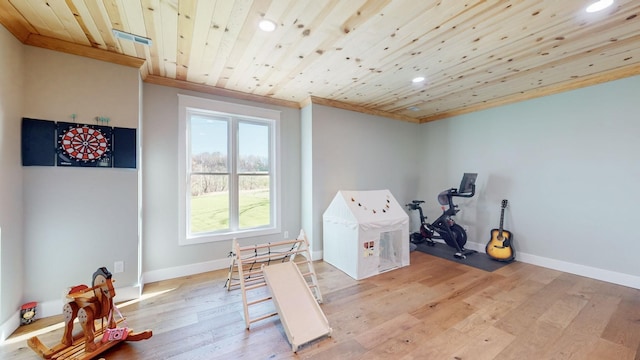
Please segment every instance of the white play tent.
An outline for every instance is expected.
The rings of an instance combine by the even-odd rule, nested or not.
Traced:
[[[382,272],[409,265],[409,217],[393,196],[389,190],[374,190],[372,191],[339,191],[323,215],[323,259],[357,280],[376,275]]]

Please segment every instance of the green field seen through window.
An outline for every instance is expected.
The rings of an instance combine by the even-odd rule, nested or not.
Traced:
[[[199,233],[216,231],[228,228],[229,220],[228,192],[217,192],[202,195],[192,196],[191,201],[190,225],[191,233]],[[241,191],[239,195],[239,203],[240,211],[239,218],[240,228],[244,229],[262,226],[270,224],[270,213],[269,192],[268,188],[263,190]]]

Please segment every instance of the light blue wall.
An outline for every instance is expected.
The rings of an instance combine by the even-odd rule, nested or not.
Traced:
[[[413,199],[418,190],[419,180],[423,171],[420,167],[420,125],[319,105],[312,105],[312,131],[305,134],[311,134],[312,139],[303,139],[303,142],[312,142],[312,157],[313,199],[310,208],[304,208],[313,214],[310,229],[314,251],[322,249],[322,215],[339,190],[375,190],[388,189],[400,204],[405,204]]]
[[[114,272],[114,261],[124,261],[124,272],[115,274],[117,298],[126,298],[124,288],[130,289],[134,297],[139,292],[138,253],[139,238],[138,169],[30,166],[22,168],[24,189],[24,211],[25,221],[23,245],[25,252],[25,287],[22,300],[39,302],[42,316],[58,313],[62,310],[62,291],[76,284],[90,284],[92,274],[98,268],[104,266]],[[21,117],[58,121],[72,121],[70,115],[75,113],[77,123],[94,124],[96,115],[110,117],[110,126],[137,128],[140,106],[138,92],[140,77],[137,69],[25,45],[24,79],[25,95]],[[18,116],[15,120],[19,125],[21,120]]]
[[[22,300],[22,296],[25,286],[24,282],[23,241],[23,200],[22,171],[20,155],[20,120],[24,94],[23,68],[24,58],[23,45],[11,35],[5,28],[0,26],[0,184],[0,337],[0,341],[9,336],[12,330],[10,325],[4,326],[8,321],[18,310]]]
[[[587,271],[608,271],[639,277],[637,256],[640,252],[640,234],[633,229],[638,217],[640,201],[640,118],[638,114],[640,95],[640,75],[573,91],[429,123],[422,126],[421,165],[424,170],[420,180],[419,195],[428,200],[429,216],[438,215],[435,197],[439,191],[458,185],[463,171],[479,172],[477,198],[463,203],[459,220],[469,227],[469,241],[484,244],[489,241],[489,229],[498,227],[501,199],[509,199],[504,226],[514,234],[515,246],[522,259],[546,265],[573,268],[575,264]],[[629,280],[640,286],[637,278]]]

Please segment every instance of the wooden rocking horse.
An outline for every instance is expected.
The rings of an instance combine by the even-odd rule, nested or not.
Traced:
[[[36,337],[32,337],[27,341],[30,348],[46,359],[72,359],[83,360],[90,359],[103,352],[122,341],[137,341],[147,339],[152,336],[152,330],[146,330],[135,334],[128,328],[128,335],[119,340],[111,341],[95,341],[96,337],[102,338],[105,332],[116,328],[119,321],[114,320],[115,317],[108,316],[114,309],[113,299],[115,295],[113,284],[112,275],[105,267],[101,267],[93,275],[92,287],[81,285],[73,287],[67,296],[68,302],[63,307],[63,312],[65,327],[61,342],[52,348],[48,348]],[[83,330],[81,336],[73,336],[74,321],[77,318]],[[101,320],[101,327],[96,331],[96,320]],[[104,323],[104,318],[107,318],[106,327]]]

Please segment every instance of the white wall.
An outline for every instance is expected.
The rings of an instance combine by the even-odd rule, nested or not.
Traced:
[[[150,84],[144,84],[144,99],[143,142],[144,146],[143,163],[143,232],[144,236],[143,265],[144,281],[148,282],[227,267],[230,260],[227,256],[231,250],[231,240],[183,246],[178,246],[178,173],[178,93],[182,94],[272,109],[281,111],[280,133],[282,196],[282,232],[289,231],[289,238],[296,237],[300,229],[300,110],[260,104]],[[242,244],[251,244],[283,240],[283,234],[272,235],[238,240]]]
[[[640,97],[640,76],[608,83],[426,124],[421,127],[423,138],[421,147],[423,171],[419,193],[427,202],[429,216],[437,216],[439,212],[436,200],[437,193],[449,187],[457,187],[463,172],[478,172],[478,195],[472,200],[462,201],[459,222],[469,227],[469,241],[485,245],[489,240],[490,229],[498,227],[501,199],[509,199],[509,205],[505,217],[505,228],[513,232],[515,249],[522,260],[638,287],[640,283],[637,255],[640,251],[640,235],[633,226],[637,220],[640,201],[640,155],[638,104]]]
[[[21,304],[23,291],[25,287],[24,281],[23,244],[23,228],[22,171],[20,152],[20,121],[24,93],[23,71],[24,53],[22,44],[13,37],[4,27],[0,27],[0,186],[0,342],[8,337],[17,325],[17,318],[16,314]]]
[[[115,274],[117,296],[123,296],[123,288],[139,288],[138,261],[138,171],[133,169],[47,167],[32,166],[23,168],[24,178],[24,215],[25,287],[22,296],[24,301],[38,301],[41,305],[41,315],[45,316],[61,312],[63,290],[73,285],[90,283],[92,274],[98,267],[105,266],[113,271],[114,260],[125,261],[124,273]],[[70,121],[72,112],[77,114],[77,122],[92,124],[97,115],[111,118],[110,126],[137,128],[140,104],[138,92],[140,79],[137,69],[33,47],[26,46],[24,68],[24,104],[20,116],[56,121]],[[18,116],[14,121],[19,124],[21,120]]]
[[[403,205],[414,199],[418,190],[420,177],[425,175],[421,165],[420,125],[314,104],[312,108],[311,131],[304,132],[307,136],[311,135],[312,139],[303,139],[303,143],[311,142],[311,151],[313,191],[311,202],[303,211],[312,213],[310,236],[314,252],[322,249],[322,215],[339,190],[372,190],[389,189],[398,202]]]

